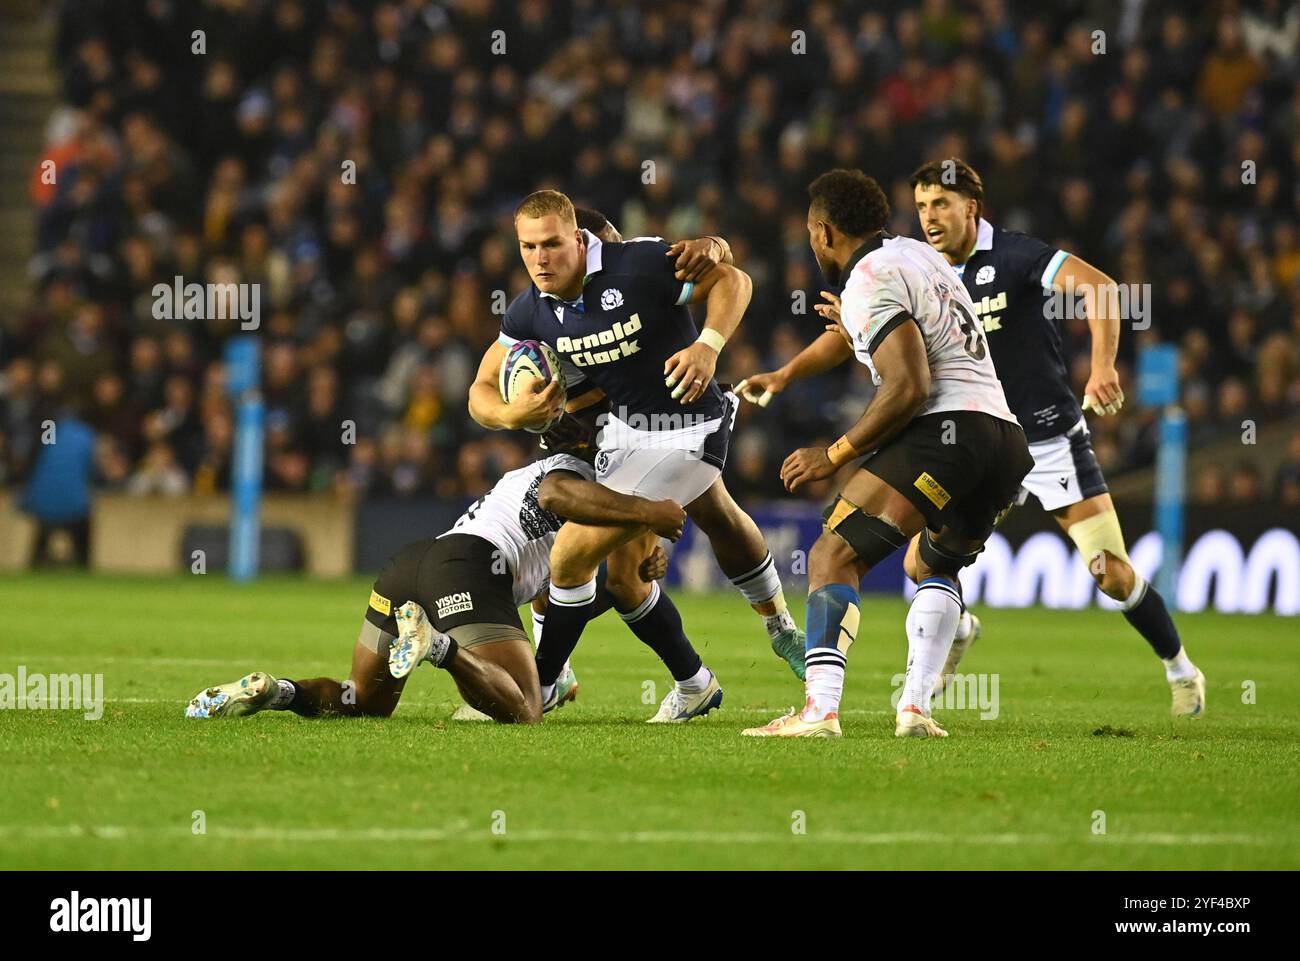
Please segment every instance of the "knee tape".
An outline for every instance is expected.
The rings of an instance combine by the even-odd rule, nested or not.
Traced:
[[[825,527],[839,536],[853,549],[857,557],[873,567],[907,542],[907,537],[898,528],[879,518],[866,513],[856,505],[838,495],[836,499],[824,513],[823,518]]]
[[[1100,551],[1105,551],[1117,558],[1130,563],[1116,512],[1111,509],[1068,526],[1067,533],[1091,568],[1093,560]]]

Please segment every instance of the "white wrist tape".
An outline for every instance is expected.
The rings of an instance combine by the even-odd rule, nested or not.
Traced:
[[[697,339],[697,343],[703,343],[720,353],[726,342],[726,338],[716,331],[707,328],[702,331]]]

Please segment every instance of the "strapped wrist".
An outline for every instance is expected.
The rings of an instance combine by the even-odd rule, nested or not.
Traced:
[[[726,338],[718,332],[711,329],[705,328],[699,335],[697,339],[697,343],[703,343],[715,350],[719,354],[726,342]]]
[[[827,449],[827,455],[831,464],[837,467],[848,461],[855,459],[861,455],[849,441],[846,434],[839,439]]]

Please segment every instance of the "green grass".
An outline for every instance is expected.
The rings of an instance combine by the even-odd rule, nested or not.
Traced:
[[[286,677],[344,676],[370,585],[364,580],[325,583],[275,579],[240,588],[214,575],[177,579],[0,576],[0,672],[103,672],[107,704],[97,723],[74,711],[0,710],[0,868],[1300,868],[1300,700],[1295,694],[1297,622],[1277,617],[1180,616],[1189,651],[1209,676],[1209,714],[1198,720],[1173,720],[1163,677],[1147,646],[1113,613],[983,610],[985,633],[962,669],[999,675],[1000,716],[984,721],[974,709],[938,712],[952,736],[945,741],[900,741],[893,738],[889,680],[904,664],[903,601],[869,599],[849,667],[842,740],[793,742],[740,738],[740,728],[764,722],[801,698],[801,689],[769,650],[760,625],[737,596],[678,597],[688,629],[727,691],[723,711],[681,727],[646,726],[643,681],[666,693],[663,667],[610,615],[593,624],[573,660],[583,686],[579,700],[533,728],[450,722],[455,690],[445,673],[420,669],[393,719],[309,720],[278,712],[229,722],[187,721],[182,707],[197,689],[259,668]],[[1255,682],[1257,704],[1242,703],[1244,681]],[[1092,833],[1094,811],[1105,813],[1106,835]],[[191,832],[196,810],[206,817],[206,835]],[[791,831],[802,811],[806,834]]]

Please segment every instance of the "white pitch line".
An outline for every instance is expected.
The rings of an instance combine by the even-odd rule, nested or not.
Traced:
[[[188,704],[190,699],[168,698],[145,698],[133,697],[113,698],[104,698],[105,703],[138,704]],[[428,705],[415,703],[399,706],[399,710],[412,711],[446,710],[450,712],[456,708],[449,702],[445,705]],[[768,708],[753,707],[749,708],[724,708],[718,709],[733,714],[771,714],[781,711],[778,707]],[[873,716],[894,716],[894,711],[861,709],[849,709],[840,711],[840,715]]]
[[[964,834],[929,832],[812,832],[799,836],[780,831],[705,832],[672,830],[619,832],[611,831],[514,829],[501,836],[486,828],[291,828],[210,826],[203,837],[237,841],[264,841],[286,843],[353,842],[399,843],[471,843],[475,842],[637,844],[821,844],[867,846],[922,844],[997,846],[1039,846],[1080,842],[1103,845],[1164,846],[1258,846],[1295,845],[1295,839],[1231,834],[1183,834],[1159,833],[1115,834],[1084,838],[1047,834]],[[193,837],[190,827],[154,828],[118,825],[0,825],[0,841],[74,839],[122,840],[164,837]]]
[[[71,660],[80,662],[148,664],[172,666],[208,666],[247,665],[248,659],[234,659],[167,657],[135,655],[48,654],[42,653],[7,657],[6,661],[22,664],[39,663],[43,661],[67,661]],[[324,663],[324,660],[316,661],[307,660],[306,663]]]

